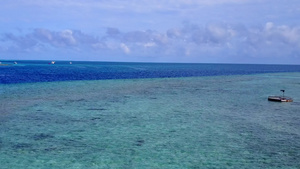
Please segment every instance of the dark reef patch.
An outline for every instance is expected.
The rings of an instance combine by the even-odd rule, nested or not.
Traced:
[[[91,111],[91,110],[104,111],[108,109],[103,108],[88,108],[90,109],[85,109]]]
[[[135,144],[137,146],[142,146],[145,142],[146,141],[142,139],[138,139]]]
[[[26,143],[19,143],[12,145],[12,148],[15,149],[30,149],[34,146],[32,144]]]
[[[99,117],[93,117],[95,118],[91,118],[91,120],[101,120],[101,118]]]
[[[41,133],[39,134],[35,134],[32,138],[35,140],[42,140],[52,138],[54,138],[54,136],[49,134]]]

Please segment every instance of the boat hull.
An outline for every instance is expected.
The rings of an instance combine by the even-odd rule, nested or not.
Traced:
[[[288,97],[274,96],[269,96],[268,99],[269,101],[282,102],[293,102],[292,98]]]

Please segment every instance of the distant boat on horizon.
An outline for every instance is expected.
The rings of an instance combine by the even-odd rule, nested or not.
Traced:
[[[48,64],[55,64],[55,61],[52,61]]]

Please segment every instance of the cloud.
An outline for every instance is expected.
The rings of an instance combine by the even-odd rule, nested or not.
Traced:
[[[129,54],[130,53],[130,49],[129,48],[126,44],[122,43],[120,45],[121,49],[125,52],[123,53]]]
[[[36,29],[32,35],[32,39],[39,40],[37,41],[48,43],[54,46],[61,46],[59,47],[68,46],[73,46],[77,44],[78,43],[74,35],[72,30],[65,30],[58,32],[52,32],[48,30],[44,29]]]
[[[63,49],[68,50],[86,50],[86,48],[97,49],[101,48],[103,49],[105,45],[102,41],[95,37],[81,32],[82,31],[68,29],[60,31],[53,31],[46,29],[39,28],[34,30],[30,33],[22,35],[18,35],[11,33],[7,33],[3,34],[1,39],[0,44],[2,52],[8,51],[13,52],[29,52],[55,50],[59,50]]]
[[[90,35],[85,34],[80,31],[76,30],[70,30],[68,29],[60,31],[51,31],[47,29],[42,29],[38,28],[40,29],[35,29],[33,33],[29,35],[31,38],[44,43],[47,43],[55,47],[67,47],[81,45],[88,45],[99,42],[100,41],[96,38]]]
[[[32,36],[28,34],[29,35],[22,36],[18,36],[11,33],[7,33],[3,35],[3,37],[1,41],[6,42],[7,42],[5,47],[1,47],[4,48],[6,50],[10,50],[10,49],[18,51],[19,50],[26,51],[31,48],[35,48],[38,44],[38,42],[37,40],[32,38]]]
[[[177,32],[177,37],[179,37],[178,35],[184,36],[185,37],[189,37],[190,41],[191,41],[200,45],[203,44],[212,44],[219,45],[225,43],[235,37],[236,31],[238,30],[233,30],[229,25],[221,24],[209,24],[202,28],[196,25],[192,26],[186,26],[189,28],[186,28],[180,32]]]
[[[153,30],[140,31],[140,30],[124,32],[117,28],[107,28],[105,35],[97,36],[84,33],[78,30],[73,30],[69,29],[58,31],[54,31],[47,29],[38,28],[27,34],[21,35],[10,33],[3,34],[0,43],[0,52],[12,50],[27,51],[40,51],[64,49],[77,51],[94,52],[98,53],[105,52],[121,53],[132,56],[147,57],[156,57],[158,61],[161,58],[172,60],[184,60],[188,58],[198,61],[204,58],[210,58],[221,59],[224,57],[237,57],[242,60],[242,57],[255,58],[259,57],[267,58],[297,57],[300,53],[300,26],[277,25],[271,22],[267,22],[262,27],[247,27],[243,25],[224,24],[226,23],[218,24],[214,23],[201,26],[196,24],[186,23],[180,28],[171,28],[164,32],[160,32]]]
[[[107,27],[106,34],[109,36],[118,36],[121,32],[118,30],[120,29],[114,28],[109,27],[108,29]]]
[[[265,29],[264,29],[267,40],[272,41],[280,42],[285,43],[292,45],[299,45],[300,48],[300,27],[290,27],[285,25],[277,26],[272,23],[273,22],[269,22],[265,24]]]

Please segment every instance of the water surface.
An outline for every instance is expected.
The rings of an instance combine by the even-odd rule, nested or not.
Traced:
[[[211,76],[164,78],[129,79],[99,80],[69,81],[0,84],[0,103],[1,107],[0,122],[0,162],[2,168],[173,168],[300,168],[300,121],[299,117],[300,109],[300,73],[270,73],[266,74]],[[279,103],[266,101],[269,95],[280,94],[280,89],[286,89],[286,95],[293,97],[294,103]]]

